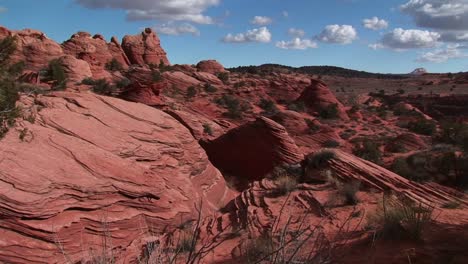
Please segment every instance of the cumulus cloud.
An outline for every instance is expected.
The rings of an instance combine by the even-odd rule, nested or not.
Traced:
[[[256,16],[249,22],[252,24],[260,26],[265,26],[270,24],[274,21],[270,18],[265,16]]]
[[[401,28],[397,28],[390,32],[384,35],[380,43],[375,44],[371,44],[370,47],[375,49],[380,48],[388,48],[398,50],[402,50],[418,48],[429,48],[434,47],[440,42],[438,42],[441,36],[439,33],[435,32],[420,30],[412,29],[406,30]]]
[[[357,32],[354,27],[353,27],[349,25],[338,25],[334,24],[336,25],[330,25],[326,26],[324,30],[316,37],[320,41],[329,43],[348,44],[352,43],[353,41],[357,39]]]
[[[287,49],[304,50],[311,48],[317,48],[317,43],[309,39],[294,38],[293,40],[289,41],[280,41],[276,43],[276,47],[283,49]]]
[[[154,28],[158,33],[168,35],[177,35],[190,34],[195,36],[199,36],[200,32],[196,27],[191,24],[187,23],[178,24],[170,22],[164,24],[155,26]]]
[[[380,30],[385,29],[388,27],[388,23],[387,21],[383,19],[378,19],[380,18],[373,16],[375,17],[373,17],[369,19],[364,19],[362,22],[364,27],[373,30]]]
[[[301,29],[293,28],[289,28],[288,31],[288,35],[289,35],[296,38],[301,38],[305,36],[305,31]]]
[[[239,33],[234,35],[230,33],[223,38],[222,41],[228,43],[241,43],[252,42],[267,43],[271,41],[272,36],[270,32],[267,27],[262,27],[258,28],[252,29],[244,33]]]
[[[401,11],[412,16],[416,24],[421,27],[444,30],[468,30],[468,0],[411,0],[399,7]]]
[[[419,62],[423,62],[442,63],[447,61],[451,59],[467,58],[468,54],[463,53],[460,49],[458,45],[449,46],[444,49],[440,49],[422,54],[417,60]]]
[[[211,24],[215,21],[209,16],[204,15],[205,10],[220,3],[220,0],[179,0],[175,1],[163,0],[154,0],[150,1],[146,0],[134,0],[130,1],[126,0],[75,0],[75,2],[87,8],[95,9],[100,8],[108,8],[125,10],[127,13],[127,20],[152,20],[175,21],[188,21],[201,24]]]

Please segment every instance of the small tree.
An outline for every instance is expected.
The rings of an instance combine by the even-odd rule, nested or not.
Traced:
[[[113,72],[116,71],[121,71],[123,70],[123,66],[122,65],[116,58],[112,58],[112,60],[108,61],[106,64],[106,69]]]
[[[50,61],[46,70],[45,69],[44,78],[46,82],[50,82],[52,83],[52,87],[56,90],[62,90],[66,88],[67,81],[67,75],[63,66],[59,59],[55,59],[51,61]]]
[[[259,106],[264,110],[267,115],[273,115],[277,113],[278,112],[278,108],[277,108],[275,103],[271,100],[266,99],[262,98],[260,101]]]
[[[194,86],[190,86],[189,88],[188,86],[187,93],[187,97],[190,99],[197,95],[197,90]]]

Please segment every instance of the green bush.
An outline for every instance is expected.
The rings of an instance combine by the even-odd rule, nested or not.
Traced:
[[[187,92],[187,96],[189,99],[195,97],[197,94],[197,90],[194,86],[190,86],[189,88],[188,86]]]
[[[47,68],[44,73],[44,80],[47,82],[52,82],[52,86],[54,90],[62,90],[66,88],[67,81],[67,75],[59,59],[55,59],[51,61],[50,61]]]
[[[306,111],[306,107],[305,103],[301,101],[297,101],[297,102],[292,103],[287,106],[288,109],[292,111],[299,112],[304,112]]]
[[[265,99],[261,99],[259,105],[265,112],[265,114],[270,115],[275,115],[278,111],[278,109],[275,103],[271,100]]]
[[[240,104],[242,103],[236,98],[230,95],[226,95],[226,94],[216,100],[216,103],[226,108],[228,112],[226,114],[228,117],[236,119],[241,117],[242,116],[242,112],[246,111],[248,109],[248,105],[244,104]]]
[[[160,71],[156,70],[152,70],[152,74],[151,72],[152,77],[152,81],[155,82],[161,82],[163,79],[163,77]]]
[[[378,164],[381,162],[382,155],[378,144],[368,139],[366,139],[362,141],[362,143],[355,147],[353,150],[354,155],[355,155],[361,158],[372,162]]]
[[[108,96],[112,96],[116,91],[117,90],[115,86],[111,85],[106,79],[100,79],[95,81],[92,88],[93,92],[97,93],[98,94]]]
[[[204,86],[204,90],[208,93],[213,93],[217,91],[217,88],[214,86],[208,83],[207,82]]]
[[[305,118],[307,119],[304,119],[305,122],[308,128],[308,132],[312,134],[315,133],[320,130],[320,126],[315,124],[315,122],[313,120],[309,119]]]
[[[336,148],[340,147],[340,143],[338,141],[330,139],[331,140],[328,140],[323,143],[323,147],[328,148]]]
[[[339,113],[338,110],[338,105],[336,104],[331,104],[327,106],[322,108],[319,112],[319,116],[324,119],[333,119],[337,118]]]
[[[224,84],[228,84],[229,82],[229,73],[227,72],[219,72],[217,75],[217,76]]]
[[[413,172],[408,163],[406,159],[407,158],[399,158],[395,159],[391,166],[390,170],[399,175],[403,177],[412,180],[416,180],[414,179],[413,178]]]
[[[19,98],[19,88],[15,81],[16,76],[21,73],[22,69],[16,69],[10,65],[10,58],[16,49],[16,39],[13,37],[6,37],[0,41],[0,139],[8,132],[9,128],[14,125],[16,118],[20,116],[21,110],[16,106],[16,102]]]
[[[334,151],[325,149],[326,150],[321,150],[308,156],[306,159],[307,168],[308,167],[315,169],[320,169],[326,165],[329,161],[335,158],[336,158],[336,154]]]
[[[437,127],[435,122],[431,120],[420,119],[420,120],[409,122],[407,126],[408,130],[418,134],[431,136],[435,134]]]
[[[112,58],[112,60],[108,61],[105,66],[108,71],[113,71],[111,72],[117,71],[121,71],[123,70],[123,66],[116,58]]]
[[[211,126],[209,126],[211,125],[206,123],[204,124],[203,125],[203,129],[205,134],[207,134],[211,136],[213,135],[213,131]]]

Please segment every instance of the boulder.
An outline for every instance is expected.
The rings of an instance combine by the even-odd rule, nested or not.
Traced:
[[[122,47],[126,54],[131,64],[146,65],[151,64],[158,65],[162,62],[166,65],[170,65],[169,61],[167,58],[166,53],[161,46],[159,37],[157,35],[151,28],[147,28],[140,34],[132,36],[128,35],[124,37],[122,43]]]
[[[23,96],[20,102],[26,114],[35,116],[35,122],[19,121],[0,142],[0,234],[0,263],[63,263],[65,257],[69,263],[94,263],[93,256],[101,256],[103,250],[121,263],[138,263],[145,237],[172,230],[194,216],[194,203],[202,203],[205,211],[218,210],[231,196],[223,178],[219,172],[209,161],[204,151],[185,127],[168,115],[157,109],[144,105],[88,93],[55,92],[35,98]]]
[[[200,61],[196,66],[197,70],[201,72],[205,72],[213,74],[215,74],[223,72],[227,72],[224,68],[222,64],[215,60],[203,60],[205,61]]]
[[[319,80],[313,79],[312,78],[310,86],[306,87],[300,96],[297,101],[303,102],[311,111],[319,112],[328,107],[335,105],[337,109],[338,113],[338,117],[343,120],[349,120],[349,116],[347,115],[346,110],[342,103],[338,100],[325,83]]]

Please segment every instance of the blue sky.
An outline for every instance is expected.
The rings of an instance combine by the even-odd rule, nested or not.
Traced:
[[[449,72],[468,71],[468,0],[255,0],[37,0],[0,0],[0,25],[13,29],[31,28],[40,30],[56,41],[62,42],[78,31],[103,34],[108,40],[112,36],[122,37],[127,34],[135,34],[147,27],[154,27],[159,34],[171,62],[192,64],[204,59],[217,59],[226,66],[255,65],[266,63],[276,63],[294,66],[313,65],[330,65],[374,72],[403,73],[409,72],[418,67],[425,67],[431,72]]]

